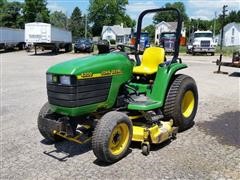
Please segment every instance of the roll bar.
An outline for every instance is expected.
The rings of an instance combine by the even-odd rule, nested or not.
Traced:
[[[152,9],[146,10],[141,13],[138,18],[137,31],[135,46],[134,46],[136,50],[135,53],[135,58],[137,62],[137,65],[140,65],[139,51],[140,35],[141,37],[142,22],[143,18],[146,14],[160,12],[172,11],[176,12],[177,16],[177,25],[176,34],[175,49],[173,59],[172,58],[171,63],[172,61],[177,59],[179,55],[179,46],[181,33],[182,25],[182,17],[178,9],[174,8],[158,8],[156,9]]]

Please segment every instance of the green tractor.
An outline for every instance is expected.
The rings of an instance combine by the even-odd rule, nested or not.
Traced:
[[[150,151],[150,144],[158,144],[170,139],[175,138],[177,132],[185,130],[192,126],[194,118],[196,114],[198,103],[198,93],[196,84],[192,77],[181,74],[176,74],[178,71],[188,67],[178,58],[179,50],[179,44],[182,21],[179,11],[173,8],[143,10],[138,19],[136,43],[134,47],[122,45],[118,47],[118,51],[81,58],[75,59],[55,65],[49,68],[46,75],[47,79],[47,86],[48,102],[41,108],[38,118],[38,127],[40,132],[47,140],[55,142],[65,139],[81,144],[92,141],[92,148],[97,159],[104,162],[113,163],[124,157],[128,152],[131,141],[136,141],[141,143],[142,153],[147,156]],[[175,53],[172,59],[168,61],[166,59],[164,49],[159,47],[150,47],[145,50],[141,62],[139,55],[139,46],[142,22],[143,17],[149,13],[161,12],[164,11],[172,11],[176,13],[178,18],[178,25],[176,31]],[[129,57],[129,54],[125,52],[126,48],[131,48],[131,52],[134,52],[135,57],[135,61]]]

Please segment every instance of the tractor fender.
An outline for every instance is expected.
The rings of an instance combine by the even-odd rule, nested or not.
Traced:
[[[176,72],[182,69],[187,68],[187,66],[186,64],[178,63],[173,63],[169,65],[161,67],[161,65],[158,69],[156,76],[151,93],[149,95],[150,98],[156,101],[161,102],[161,106],[163,106],[167,92],[171,84],[171,82]]]

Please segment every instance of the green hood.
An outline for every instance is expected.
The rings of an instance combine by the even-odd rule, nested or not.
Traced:
[[[108,53],[110,54],[97,55],[80,58],[78,58],[61,63],[57,64],[53,66],[48,69],[47,73],[59,74],[70,75],[79,75],[80,73],[87,72],[98,73],[102,71],[114,69],[127,69],[130,71],[129,67],[133,68],[132,67],[131,63],[126,55],[119,53]]]

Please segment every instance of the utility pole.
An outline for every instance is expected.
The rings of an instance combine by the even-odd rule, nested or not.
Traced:
[[[213,27],[214,39],[216,35],[216,33],[215,35],[216,23],[217,12],[215,11],[214,25]]]
[[[197,30],[199,30],[200,18],[198,18],[197,21]]]
[[[190,40],[191,32],[191,23],[189,26],[189,38]]]
[[[226,13],[228,10],[226,8],[229,6],[225,5],[223,6],[222,15],[222,23],[221,36],[221,40],[220,49],[222,54],[222,49],[223,43],[224,33],[223,35],[224,31],[224,24]]]
[[[87,13],[85,16],[85,38],[87,38]]]
[[[220,50],[221,53],[220,54],[219,60],[217,60],[218,68],[218,70],[213,73],[224,74],[228,74],[227,72],[223,72],[221,71],[222,59],[222,49],[223,43],[224,33],[223,35],[224,31],[224,26],[225,22],[224,24],[226,13],[228,10],[226,8],[229,6],[225,5],[223,7],[221,18],[222,16],[222,22],[221,35]]]

